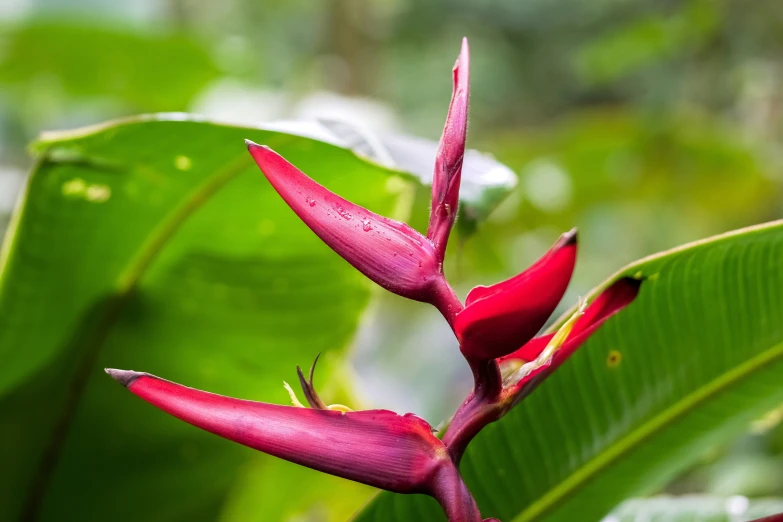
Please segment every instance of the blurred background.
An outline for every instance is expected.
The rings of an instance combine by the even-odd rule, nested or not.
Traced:
[[[463,294],[472,286],[512,275],[534,261],[565,229],[580,227],[580,261],[563,309],[626,262],[685,242],[780,217],[783,199],[783,3],[775,0],[471,0],[335,0],[320,2],[297,0],[133,0],[3,0],[0,4],[0,222],[3,229],[32,160],[25,146],[43,130],[72,128],[137,113],[186,110],[222,121],[250,125],[275,119],[328,117],[348,120],[385,133],[405,132],[438,139],[451,90],[447,67],[456,56],[462,35],[470,38],[472,79],[469,146],[495,155],[519,175],[518,187],[473,236],[464,235],[455,243],[447,272]],[[467,391],[470,379],[458,358],[444,356],[455,351],[449,330],[425,309],[378,294],[354,343],[352,360],[359,397],[364,404],[420,413],[435,425],[448,416]],[[669,486],[666,492],[761,496],[783,496],[783,410],[761,419],[745,437],[726,447],[704,448],[702,463]],[[419,230],[426,224],[427,198],[417,198],[412,219]],[[423,362],[413,368],[408,362],[414,352]]]

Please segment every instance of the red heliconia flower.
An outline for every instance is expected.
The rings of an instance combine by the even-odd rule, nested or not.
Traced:
[[[488,287],[478,286],[471,290],[467,297],[464,309],[457,315],[454,326],[455,332],[460,342],[460,349],[468,360],[476,361],[496,359],[512,352],[531,339],[543,326],[562,298],[568,286],[575,264],[577,248],[577,234],[575,229],[562,235],[552,248],[538,261],[524,272],[507,280]]]
[[[268,180],[288,205],[317,236],[358,270],[373,281],[393,293],[416,300],[434,304],[451,323],[455,314],[461,309],[461,305],[443,276],[442,262],[448,237],[456,216],[462,164],[464,154],[467,116],[469,59],[467,41],[463,40],[462,50],[454,70],[454,91],[446,123],[437,156],[433,184],[433,206],[428,232],[426,237],[404,223],[381,216],[351,202],[330,191],[306,175],[270,148],[246,140],[248,150]]]
[[[444,444],[433,434],[431,426],[413,413],[402,416],[388,410],[341,411],[277,405],[231,398],[186,387],[146,373],[108,369],[107,373],[140,398],[168,413],[201,429],[276,457],[320,471],[398,493],[423,493],[435,496],[453,521],[482,522],[477,507],[450,458]]]
[[[324,242],[369,279],[396,294],[435,305],[451,325],[474,375],[474,389],[458,410],[442,440],[435,436],[428,422],[412,414],[401,415],[385,410],[353,411],[340,405],[326,406],[315,391],[312,367],[308,378],[297,366],[299,380],[310,408],[303,407],[287,384],[294,407],[235,399],[189,388],[145,373],[108,369],[107,373],[145,401],[197,427],[249,447],[310,468],[394,492],[430,494],[440,502],[450,522],[482,522],[477,505],[459,474],[458,465],[468,443],[482,428],[503,416],[566,360],[608,318],[631,303],[638,294],[641,281],[622,277],[601,292],[587,307],[582,306],[554,333],[534,337],[552,314],[567,289],[575,265],[577,250],[576,229],[564,234],[540,260],[519,275],[494,285],[473,287],[463,306],[444,277],[443,262],[450,233],[456,220],[466,137],[469,90],[469,55],[466,39],[453,71],[453,92],[436,159],[432,187],[432,208],[426,237],[406,224],[379,215],[350,202],[314,181],[270,148],[247,141],[248,150],[274,189],[297,215]]]

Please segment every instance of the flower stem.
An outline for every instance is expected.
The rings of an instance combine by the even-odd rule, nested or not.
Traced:
[[[469,490],[465,484],[455,464],[449,462],[441,467],[435,478],[432,494],[440,504],[446,514],[449,522],[483,522],[475,501]]]
[[[432,291],[432,299],[431,303],[439,310],[448,323],[452,330],[454,329],[454,322],[457,315],[464,307],[452,288],[441,273]]]
[[[500,418],[503,414],[503,408],[500,402],[490,401],[471,393],[456,412],[442,440],[447,448],[453,463],[458,466],[468,445],[473,439],[484,427]]]

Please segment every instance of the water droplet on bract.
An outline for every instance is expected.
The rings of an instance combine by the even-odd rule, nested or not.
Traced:
[[[393,254],[393,257],[396,257],[397,255],[397,254],[395,251]]]
[[[368,232],[372,230],[372,226],[369,220],[364,220],[363,219],[362,224],[363,231]]]
[[[336,210],[341,217],[349,221],[352,217],[352,215],[342,207],[338,206]]]
[[[308,196],[305,200],[310,207],[314,207],[316,204],[315,200],[313,198],[309,197]]]

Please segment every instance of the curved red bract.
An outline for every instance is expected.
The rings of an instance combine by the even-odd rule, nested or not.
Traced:
[[[562,235],[556,243],[540,260],[520,274],[507,280],[488,287],[478,286],[468,294],[465,308],[456,316],[455,329],[463,353],[468,359],[481,360],[495,359],[509,354],[531,339],[543,326],[556,308],[567,288],[575,265],[577,249],[576,230]]]
[[[237,399],[193,389],[144,373],[115,370],[106,370],[110,375],[125,385],[131,392],[160,409],[195,426],[225,438],[271,455],[317,470],[392,491],[407,493],[429,491],[432,476],[448,457],[442,442],[436,438],[427,422],[411,413],[403,416],[387,410],[371,410],[345,413],[336,411],[285,406]]]
[[[433,287],[442,277],[434,246],[431,241],[406,224],[378,215],[335,194],[316,182],[271,149],[248,141],[248,149],[261,170],[274,188],[297,215],[319,238],[364,275],[389,291],[415,300],[428,301],[431,297]]]

